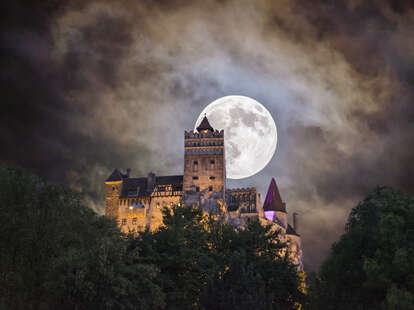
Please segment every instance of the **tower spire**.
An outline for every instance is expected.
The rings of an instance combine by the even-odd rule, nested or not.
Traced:
[[[272,178],[267,193],[263,207],[264,212],[265,211],[279,211],[287,213],[286,212],[286,208],[285,203],[283,203],[277,186],[274,178]]]
[[[197,128],[197,131],[201,133],[208,133],[210,130],[210,132],[214,132],[214,130],[212,126],[210,124],[207,118],[206,113],[205,114],[203,119]]]

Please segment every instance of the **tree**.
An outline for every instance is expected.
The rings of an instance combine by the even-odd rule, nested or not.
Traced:
[[[311,303],[313,308],[318,309],[323,306],[324,309],[389,309],[414,309],[414,263],[412,259],[414,252],[414,197],[402,193],[393,189],[385,187],[379,187],[370,194],[356,207],[352,210],[347,223],[345,231],[339,242],[333,245],[331,253],[321,267],[320,273],[313,281],[310,288]]]
[[[160,269],[159,283],[166,295],[167,309],[296,309],[298,301],[302,301],[303,295],[299,290],[300,280],[295,267],[288,259],[286,252],[286,245],[279,241],[279,232],[262,226],[257,222],[252,222],[244,229],[236,229],[232,226],[211,216],[205,215],[197,208],[175,206],[172,210],[164,209],[164,226],[154,233],[148,231],[141,233],[137,239],[136,246],[141,250],[139,256],[143,263],[157,265]]]
[[[303,300],[303,293],[299,290],[300,280],[296,268],[289,260],[285,243],[280,241],[279,231],[274,231],[271,226],[263,226],[257,221],[252,221],[243,229],[238,230],[224,223],[216,221],[209,221],[211,251],[216,263],[214,272],[210,274],[207,285],[203,293],[203,304],[206,309],[296,309],[297,305]]]
[[[141,262],[146,264],[157,265],[160,269],[160,273],[157,280],[166,295],[166,301],[167,309],[202,309],[199,299],[199,297],[206,280],[214,264],[214,262],[210,256],[208,245],[208,233],[203,223],[203,215],[201,209],[179,206],[174,206],[172,210],[168,209],[164,209],[164,216],[163,221],[164,225],[154,232],[147,231],[140,233],[136,241],[136,247],[140,249],[139,257]]]
[[[158,267],[134,263],[133,259],[137,252],[127,251],[128,237],[121,234],[115,222],[97,214],[83,204],[80,195],[62,187],[47,184],[38,177],[20,168],[4,166],[0,167],[0,307],[7,309],[138,309],[159,308],[164,305],[164,296],[160,288],[152,281],[158,274]]]

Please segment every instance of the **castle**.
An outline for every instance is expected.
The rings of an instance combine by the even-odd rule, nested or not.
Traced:
[[[300,236],[297,232],[297,220],[295,212],[293,216],[293,226],[288,223],[286,205],[282,200],[276,182],[272,178],[263,206],[260,195],[255,187],[230,189],[226,187],[226,175],[224,137],[224,130],[214,130],[205,116],[196,131],[184,131],[184,175],[158,176],[150,172],[147,177],[135,178],[130,177],[130,168],[124,174],[116,168],[105,182],[106,186],[106,204],[105,215],[116,219],[123,232],[142,230],[146,228],[154,230],[162,224],[162,208],[177,205],[196,206],[208,213],[219,214],[234,226],[239,227],[252,220],[258,220],[263,224],[270,224],[281,232],[280,238],[289,244],[291,259],[297,265],[299,270],[303,270],[301,242]]]

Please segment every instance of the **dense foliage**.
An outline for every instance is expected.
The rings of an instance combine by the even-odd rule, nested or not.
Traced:
[[[390,188],[381,187],[375,190],[368,197],[352,210],[347,223],[345,232],[338,243],[334,244],[332,251],[322,266],[319,274],[312,282],[310,289],[310,295],[313,309],[372,309],[403,310],[414,309],[414,198]]]
[[[120,232],[115,222],[96,214],[82,203],[78,194],[59,186],[45,184],[42,180],[20,168],[0,166],[0,309],[253,309],[295,309],[303,297],[298,287],[300,280],[293,265],[282,255],[285,244],[276,241],[278,232],[274,232],[256,222],[239,231],[210,217],[204,215],[197,209],[176,206],[172,211],[165,210],[164,226],[154,232],[145,231],[137,235],[125,235]]]
[[[37,177],[21,169],[2,166],[0,173],[0,308],[5,309],[111,309],[160,307],[164,305],[164,295],[160,287],[153,282],[159,271],[155,266],[134,263],[133,258],[137,251],[127,251],[128,240],[122,236],[114,222],[96,214],[90,209],[82,205],[79,195],[59,186],[45,184]]]

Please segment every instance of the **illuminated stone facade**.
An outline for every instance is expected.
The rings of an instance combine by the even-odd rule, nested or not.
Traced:
[[[258,193],[255,187],[230,189],[226,188],[226,179],[224,137],[224,131],[214,130],[210,125],[206,116],[195,131],[184,132],[184,174],[172,176],[157,176],[150,172],[147,177],[131,178],[129,168],[125,174],[115,169],[106,181],[106,206],[105,215],[116,219],[124,232],[142,230],[146,228],[154,230],[162,224],[162,208],[180,204],[199,207],[205,212],[219,215],[234,226],[241,227],[251,220],[258,220],[263,224],[271,224],[275,230],[281,230],[280,238],[284,241],[288,242],[292,260],[297,264],[299,269],[303,270],[301,239],[297,232],[297,219],[294,219],[293,228],[288,222],[288,215],[285,204],[281,199],[275,180],[271,180],[265,201],[262,207],[260,192]]]

